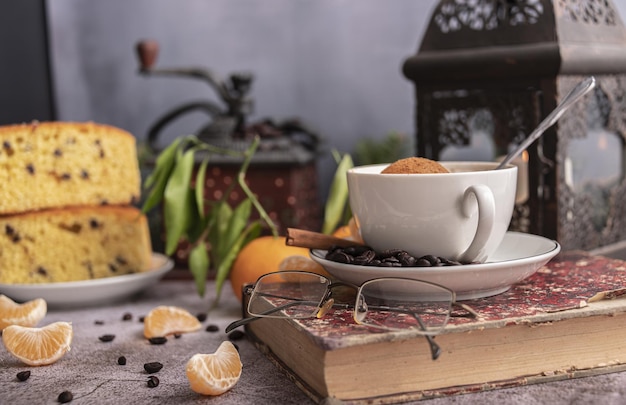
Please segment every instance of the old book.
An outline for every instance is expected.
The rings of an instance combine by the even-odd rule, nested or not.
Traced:
[[[355,324],[349,312],[341,309],[329,311],[322,319],[291,320],[287,319],[261,319],[247,325],[246,330],[257,345],[313,399],[336,398],[351,403],[389,403],[427,398],[626,370],[626,262],[579,252],[568,252],[558,256],[532,276],[497,296],[466,301],[480,316],[476,319],[455,313],[446,329],[434,339],[442,350],[441,357],[432,361],[427,340],[411,331],[382,332]]]

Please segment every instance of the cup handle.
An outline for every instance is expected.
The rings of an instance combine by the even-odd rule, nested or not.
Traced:
[[[495,225],[495,200],[491,189],[485,185],[472,185],[465,190],[462,207],[463,213],[466,217],[470,217],[473,212],[473,197],[475,197],[478,207],[478,222],[475,235],[469,247],[460,256],[459,261],[468,263],[473,262],[483,263],[487,258],[485,248]]]

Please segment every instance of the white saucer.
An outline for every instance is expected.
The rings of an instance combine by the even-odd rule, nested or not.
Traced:
[[[83,281],[65,282],[42,284],[0,284],[0,292],[18,302],[23,302],[37,298],[43,298],[47,303],[48,307],[77,307],[115,303],[127,298],[156,283],[169,271],[173,268],[174,264],[172,260],[165,256],[157,253],[153,253],[151,267],[148,271],[111,277]]]
[[[507,291],[512,285],[525,279],[533,274],[557,254],[561,248],[557,242],[540,236],[516,232],[506,232],[502,242],[495,252],[486,263],[440,267],[403,267],[391,268],[344,264],[331,261],[325,259],[326,250],[311,250],[311,258],[319,263],[332,275],[338,279],[358,285],[370,279],[385,277],[400,277],[433,282],[447,287],[456,292],[457,300],[466,300],[487,297]]]

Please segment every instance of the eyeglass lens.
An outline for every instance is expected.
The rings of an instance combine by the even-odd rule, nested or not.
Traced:
[[[355,322],[379,328],[397,330],[412,328],[416,329],[425,334],[437,334],[444,328],[448,321],[454,296],[452,291],[438,285],[416,280],[385,278],[368,281],[360,287],[355,305],[354,316]]]
[[[256,283],[248,304],[248,313],[253,316],[262,317],[273,317],[308,318],[316,315],[327,294],[330,281],[325,277],[310,273],[283,271],[262,276]]]

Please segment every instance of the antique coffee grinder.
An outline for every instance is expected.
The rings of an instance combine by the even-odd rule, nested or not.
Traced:
[[[270,119],[265,119],[255,123],[247,122],[254,106],[250,94],[253,78],[251,73],[233,73],[225,81],[209,69],[201,68],[154,68],[160,47],[156,41],[140,41],[136,46],[139,62],[139,73],[145,76],[170,76],[197,79],[209,84],[219,97],[221,104],[210,101],[193,101],[174,108],[156,120],[149,130],[147,136],[148,146],[155,152],[159,152],[158,137],[165,126],[183,115],[195,111],[202,111],[208,114],[209,122],[197,131],[196,136],[206,142],[221,148],[243,152],[249,147],[253,136],[260,136],[260,144],[252,159],[246,175],[246,181],[281,232],[288,227],[319,230],[321,223],[316,164],[319,145],[319,136],[295,118],[278,123]],[[211,158],[205,181],[205,196],[209,199],[218,199],[234,180],[243,159],[227,155],[216,155]],[[235,189],[228,198],[229,203],[237,204],[244,195]]]

